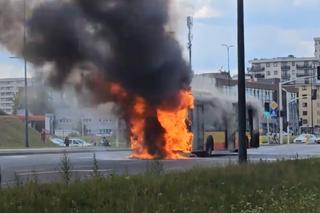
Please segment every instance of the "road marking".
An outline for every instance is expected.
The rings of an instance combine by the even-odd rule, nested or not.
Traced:
[[[43,171],[27,172],[22,172],[16,171],[16,174],[19,176],[24,176],[37,175],[54,174],[59,174],[63,172],[59,171]],[[70,170],[70,172],[75,173],[75,172],[82,173],[92,173],[93,171],[92,169],[88,170],[90,169],[79,169],[77,170]],[[100,169],[102,170],[98,170],[98,172],[102,172],[106,173],[108,172],[112,172],[112,169]]]
[[[13,158],[18,159],[27,158],[27,156],[17,155],[15,156],[7,156],[4,158]]]

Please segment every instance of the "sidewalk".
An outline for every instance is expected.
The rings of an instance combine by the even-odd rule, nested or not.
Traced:
[[[44,154],[57,154],[66,152],[67,153],[74,153],[93,152],[116,151],[131,151],[131,149],[127,148],[116,148],[96,147],[67,147],[69,148],[64,147],[60,147],[58,148],[34,148],[14,149],[0,149],[0,156],[22,155]]]

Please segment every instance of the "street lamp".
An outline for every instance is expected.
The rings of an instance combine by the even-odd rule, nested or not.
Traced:
[[[24,62],[24,78],[25,100],[25,145],[27,149],[29,146],[29,136],[28,125],[29,121],[28,102],[28,91],[27,72],[27,61],[25,55],[23,58],[15,57],[11,57],[9,58],[16,59],[22,59]],[[23,42],[24,50],[25,52],[26,44],[26,0],[24,0],[23,4],[24,8],[24,25]]]
[[[227,51],[227,62],[228,70],[229,78],[228,76],[229,83],[228,81],[230,87],[230,48],[235,47],[233,45],[223,44],[221,45],[225,47],[226,47]]]

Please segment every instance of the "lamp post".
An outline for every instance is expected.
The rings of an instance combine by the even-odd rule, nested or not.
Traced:
[[[24,57],[24,65],[25,89],[25,145],[28,149],[29,145],[29,137],[28,124],[29,118],[28,101],[28,90],[27,73],[27,61],[25,55]],[[24,0],[24,43],[24,52],[26,48],[26,0]]]
[[[29,121],[28,102],[28,91],[27,72],[27,61],[25,55],[23,58],[17,57],[9,57],[12,59],[19,59],[23,60],[24,64],[24,79],[25,105],[25,142],[25,147],[28,148],[29,146],[29,136],[28,125]],[[24,50],[25,52],[26,46],[26,7],[26,0],[24,0],[23,4],[24,10],[24,23],[23,40],[23,44]]]
[[[230,48],[234,47],[233,45],[223,44],[221,45],[225,47],[226,47],[227,51],[227,59],[228,73],[228,85],[230,88]]]

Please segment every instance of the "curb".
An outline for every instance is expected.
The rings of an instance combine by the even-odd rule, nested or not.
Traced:
[[[41,149],[16,149],[18,150],[11,149],[1,150],[0,148],[0,156],[6,156],[23,155],[27,155],[46,154],[53,154],[72,153],[77,153],[96,152],[110,152],[127,151],[131,151],[131,149],[127,148],[122,148],[116,149],[118,148],[110,149],[92,149],[76,148],[78,149],[73,148],[69,149],[68,148],[58,149],[43,149],[39,148]]]

